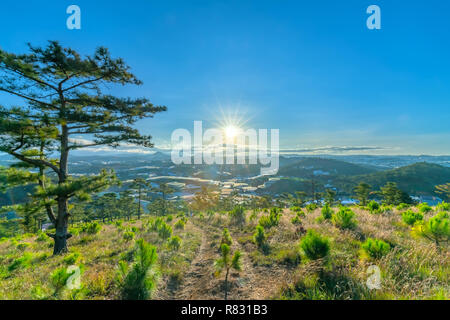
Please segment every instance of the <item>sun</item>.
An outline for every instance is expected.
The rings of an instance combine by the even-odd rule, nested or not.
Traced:
[[[224,128],[225,134],[227,139],[234,139],[239,133],[241,131],[240,128],[237,127],[233,125],[229,125]]]

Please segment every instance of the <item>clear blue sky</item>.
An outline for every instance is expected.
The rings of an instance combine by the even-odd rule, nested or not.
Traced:
[[[92,53],[96,46],[107,46],[115,57],[123,57],[145,84],[140,87],[127,87],[114,91],[123,96],[147,96],[156,104],[168,105],[169,111],[138,124],[142,131],[153,135],[157,146],[164,147],[169,141],[172,130],[179,128],[192,129],[194,120],[203,120],[212,125],[224,115],[237,113],[251,128],[279,128],[282,148],[316,148],[334,146],[381,147],[377,151],[361,149],[360,153],[399,154],[450,154],[450,2],[441,0],[411,1],[348,0],[340,1],[102,1],[10,1],[0,12],[0,48],[14,52],[25,52],[27,41],[37,46],[49,40],[57,40],[86,54]],[[79,5],[82,12],[82,30],[66,29],[66,7],[71,4]],[[382,30],[366,29],[366,7],[375,3],[381,7]],[[0,103],[7,104],[11,102],[7,96],[0,94]]]

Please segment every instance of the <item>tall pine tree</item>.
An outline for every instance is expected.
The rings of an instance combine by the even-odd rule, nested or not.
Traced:
[[[36,183],[38,186],[31,199],[44,210],[55,226],[56,232],[51,235],[54,239],[54,255],[67,251],[69,207],[69,199],[73,197],[85,197],[92,193],[103,189],[115,181],[114,173],[105,170],[97,176],[71,177],[68,170],[69,153],[73,150],[95,146],[107,145],[115,148],[122,143],[152,147],[151,136],[142,135],[132,126],[136,121],[166,110],[166,106],[155,106],[146,98],[124,98],[104,93],[110,85],[139,85],[143,84],[130,71],[128,65],[121,59],[112,58],[106,48],[100,46],[92,56],[83,57],[71,48],[64,48],[58,42],[50,41],[46,47],[34,47],[29,45],[30,53],[17,55],[0,50],[0,91],[19,98],[23,104],[19,107],[0,107],[0,150],[16,158],[22,166],[26,166],[30,174],[16,173],[20,169],[12,168],[8,169],[11,183],[22,177],[22,183]],[[83,136],[87,139],[74,138]]]

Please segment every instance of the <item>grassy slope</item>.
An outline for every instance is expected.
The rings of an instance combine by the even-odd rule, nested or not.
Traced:
[[[174,229],[174,233],[183,239],[182,249],[175,253],[168,250],[155,233],[146,229],[146,219],[129,224],[138,227],[137,235],[156,245],[158,249],[161,276],[157,289],[153,294],[152,299],[223,299],[223,276],[214,276],[214,260],[219,257],[218,248],[223,227],[229,227],[233,241],[232,250],[242,250],[243,272],[231,272],[230,299],[310,298],[323,299],[399,299],[450,298],[449,281],[449,254],[448,246],[439,251],[428,240],[412,238],[408,228],[402,222],[398,212],[374,215],[363,210],[355,209],[359,227],[352,231],[341,231],[328,222],[316,222],[320,213],[319,209],[303,217],[303,228],[313,229],[331,238],[331,256],[328,263],[309,261],[303,257],[297,265],[295,258],[299,256],[298,243],[303,234],[290,221],[294,214],[285,209],[279,225],[267,231],[271,251],[267,255],[259,251],[251,240],[258,218],[248,221],[244,227],[233,226],[226,215],[217,214],[212,218],[192,217],[183,230]],[[63,256],[51,257],[51,242],[37,242],[35,236],[4,240],[0,244],[0,299],[50,299],[54,298],[119,299],[119,289],[114,280],[118,261],[133,248],[134,241],[125,242],[122,238],[122,234],[115,225],[104,225],[98,235],[81,234],[70,239],[71,251],[80,251],[84,268],[82,280],[85,291],[77,294],[66,291],[56,297],[49,279],[52,272],[59,267],[67,266]],[[388,255],[378,260],[373,261],[361,258],[360,245],[367,236],[382,239],[391,244],[392,249]],[[367,268],[375,263],[382,271],[382,290],[368,290],[365,285]],[[8,266],[28,252],[33,254],[29,264],[8,272]],[[17,243],[27,242],[31,245],[23,251],[17,250]]]

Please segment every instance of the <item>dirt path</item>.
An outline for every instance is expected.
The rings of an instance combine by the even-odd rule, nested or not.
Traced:
[[[276,295],[281,285],[285,283],[290,277],[289,272],[283,267],[272,266],[270,268],[262,266],[255,266],[248,255],[249,252],[237,241],[238,236],[232,235],[233,239],[235,239],[233,246],[242,253],[242,270],[239,274],[235,273],[231,274],[235,277],[234,287],[229,294],[230,299],[253,300],[269,299],[275,295]]]
[[[216,245],[212,246],[211,243],[217,242],[217,237],[214,241],[213,235],[221,234],[221,228],[217,228],[210,225],[195,224],[196,231],[202,235],[201,244],[198,251],[189,268],[185,273],[183,281],[174,293],[172,298],[177,300],[192,299],[196,300],[201,299],[211,300],[212,299],[224,299],[224,276],[223,274],[218,277],[214,277],[214,261],[220,256]],[[245,300],[254,299],[269,299],[277,295],[280,287],[289,281],[293,273],[283,266],[273,265],[269,267],[259,266],[254,265],[249,255],[255,249],[253,245],[241,245],[238,240],[241,235],[230,230],[233,240],[232,251],[240,250],[242,254],[242,272],[230,271],[229,284],[229,299]]]
[[[205,233],[202,229],[197,227],[198,228],[198,232],[202,234],[201,244],[198,252],[191,264],[190,268],[185,274],[184,278],[180,286],[175,295],[174,299],[178,300],[191,299],[212,299],[211,295],[211,291],[214,287],[213,283],[215,279],[214,274],[214,248],[210,247],[207,235]]]

